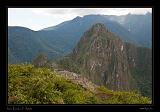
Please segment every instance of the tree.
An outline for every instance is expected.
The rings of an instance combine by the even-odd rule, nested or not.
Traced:
[[[33,61],[34,66],[39,67],[43,67],[47,64],[48,60],[48,58],[46,54],[42,53],[38,55]]]

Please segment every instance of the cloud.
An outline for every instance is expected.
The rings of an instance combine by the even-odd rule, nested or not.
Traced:
[[[102,9],[88,8],[78,8],[76,9],[72,9],[71,11],[72,13],[77,15],[82,16],[89,14],[99,14],[100,13]]]
[[[152,12],[152,8],[36,8],[31,10],[34,10],[32,11],[40,14],[45,14],[55,16],[62,16],[62,17],[66,15],[67,16],[71,15],[74,16],[82,16],[92,14],[96,14],[111,15],[124,15],[129,13],[134,14],[144,14],[148,12]]]
[[[50,9],[46,10],[48,14],[52,14],[59,15],[71,13],[70,12],[71,9],[63,8],[58,9],[60,8],[53,8],[55,9]]]
[[[38,15],[42,15],[61,20],[61,22],[63,21],[70,20],[78,16],[82,17],[86,15],[93,14],[110,15],[125,15],[129,13],[134,14],[145,14],[147,12],[152,12],[152,8],[27,8],[30,10],[34,13]]]
[[[71,20],[77,16],[81,16],[82,17],[86,15],[92,14],[111,15],[124,15],[129,13],[134,14],[144,14],[148,12],[152,12],[152,8],[9,8],[8,11],[8,25],[11,26],[22,26],[27,27],[32,29],[37,30],[51,26],[53,26],[61,23],[65,21]]]

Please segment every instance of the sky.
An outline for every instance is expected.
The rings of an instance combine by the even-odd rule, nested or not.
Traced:
[[[129,13],[134,14],[146,14],[147,12],[151,12],[152,14],[152,8],[8,8],[8,26],[20,26],[29,28],[36,31],[45,28],[52,26],[54,26],[68,20],[72,20],[74,18],[78,16],[82,17],[85,15],[93,14],[110,15],[117,15],[117,16],[121,15],[125,15]]]

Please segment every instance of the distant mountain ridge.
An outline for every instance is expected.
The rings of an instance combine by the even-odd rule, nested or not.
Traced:
[[[70,21],[67,21],[55,26],[43,29],[44,30],[55,30],[64,26],[65,25],[70,24],[70,22],[75,21],[78,23],[80,23],[76,26],[85,24],[89,24],[91,25],[84,30],[85,31],[94,24],[99,22],[104,24],[106,25],[107,23],[107,27],[113,32],[119,36],[123,41],[127,41],[132,43],[136,43],[141,46],[144,47],[151,47],[152,43],[152,13],[149,12],[143,15],[131,14],[130,13],[126,15],[119,16],[111,15],[87,15],[83,17],[77,17]],[[119,26],[124,27],[120,29],[124,29],[127,31],[119,31],[118,32],[119,28],[112,28],[112,26],[110,26],[110,22],[113,26],[113,24],[119,25],[117,27]],[[109,22],[109,23],[107,22],[108,20]],[[86,23],[87,22],[89,23]],[[85,29],[85,26],[84,27]],[[55,28],[57,29],[54,29]]]
[[[152,43],[152,13],[149,12],[144,15],[129,14],[121,16],[107,16],[107,18],[111,18],[109,19],[115,21],[119,23],[131,33],[134,35],[134,39],[143,47],[143,46],[148,47],[150,47],[151,49]]]
[[[127,26],[128,28],[127,23],[123,25],[118,22],[119,21],[113,21],[113,20],[109,18],[112,16],[98,15],[87,15],[83,17],[77,17],[72,20],[63,22],[61,24],[38,31],[34,31],[27,28],[21,27],[8,27],[8,48],[9,54],[8,52],[9,63],[14,63],[31,62],[35,56],[39,53],[46,53],[50,59],[54,60],[58,58],[62,57],[70,53],[79,41],[83,33],[90,28],[93,24],[98,23],[96,22],[102,23],[112,32],[119,37],[122,41],[127,42],[146,47],[151,47],[151,39],[150,34],[152,34],[149,28],[149,31],[148,28],[152,25],[147,21],[147,22],[140,20],[140,23],[142,23],[146,25],[145,30],[147,28],[148,29],[143,31],[143,35],[146,35],[146,38],[140,39],[139,32],[135,37],[135,34],[131,33],[131,31],[128,31]],[[136,30],[141,32],[143,29],[142,27],[135,26],[140,24],[138,23],[137,22],[133,25]],[[148,14],[148,16],[145,15],[140,15],[147,19],[149,17],[150,19],[151,15],[152,14]],[[135,15],[130,15],[136,18],[139,18],[139,16]],[[145,32],[147,31],[148,33]]]

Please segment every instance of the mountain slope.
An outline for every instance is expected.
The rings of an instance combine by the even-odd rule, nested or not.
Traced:
[[[144,16],[142,15],[138,16],[132,15],[123,17],[121,18],[125,18],[120,20],[123,20],[123,24],[118,21],[121,17],[117,16],[113,16],[116,17],[116,19],[115,20],[111,19],[112,16],[98,15],[87,15],[83,17],[77,17],[72,20],[63,22],[61,24],[38,31],[33,31],[29,29],[22,27],[8,27],[8,45],[10,52],[8,57],[9,59],[9,63],[31,62],[36,55],[42,52],[47,54],[49,58],[50,59],[54,60],[64,56],[70,53],[77,44],[79,42],[80,38],[84,32],[90,28],[93,24],[98,23],[103,23],[110,31],[119,36],[120,39],[125,42],[128,42],[148,47],[148,45],[152,46],[151,41],[151,37],[150,35],[152,34],[151,29],[151,19],[147,20],[149,19],[147,18],[152,16]],[[129,32],[128,28],[131,23],[133,27]],[[140,16],[142,19],[138,20]],[[132,17],[134,18],[136,19],[132,19]]]
[[[80,79],[77,74],[68,72],[66,71],[58,72],[53,69],[52,72],[50,69],[46,68],[37,68],[30,64],[9,64],[8,73],[8,104],[151,104],[151,99],[146,97],[141,96],[141,95],[134,92],[114,92],[102,87],[93,86],[93,87],[95,91],[90,91],[90,86],[85,87],[85,84],[89,83],[86,79],[85,83],[77,83],[77,81],[84,81]],[[74,77],[78,77],[79,80],[74,80]],[[67,78],[63,77],[64,75],[70,78]]]
[[[114,21],[110,21],[109,19],[102,15],[87,15],[83,17],[77,17],[70,21],[64,22],[56,26],[51,27],[43,29],[44,30],[50,31],[52,30],[60,32],[64,31],[63,32],[65,35],[69,33],[71,33],[73,35],[73,39],[76,39],[75,42],[78,42],[83,33],[87,30],[94,24],[98,23],[102,23],[110,29],[111,31],[120,36],[120,38],[124,41],[128,41],[133,42],[133,36],[129,31],[122,27],[119,23]]]
[[[138,87],[138,88],[141,92],[141,94],[145,96],[152,97],[152,50],[148,48],[138,47],[132,44],[126,43],[125,44],[126,52],[127,56],[128,64],[129,62],[129,67],[131,71],[132,76],[134,77],[137,83]]]
[[[130,29],[130,32],[135,35],[134,39],[139,43],[140,43],[141,46],[143,46],[151,48],[152,46],[152,14],[150,13],[148,13],[144,15],[131,15],[131,14],[126,16],[125,21],[125,22],[126,23],[122,24],[126,29]]]
[[[48,55],[50,59],[56,59],[70,53],[73,49],[79,40],[81,36],[89,27],[97,22],[101,22],[107,24],[108,24],[109,28],[114,31],[118,34],[123,36],[121,37],[125,37],[124,40],[129,40],[129,35],[127,30],[126,30],[117,23],[108,20],[102,16],[97,16],[91,15],[89,16],[85,16],[84,18],[78,17],[73,19],[73,20],[65,22],[59,25],[49,28],[49,31],[47,28],[43,30],[37,31],[33,31],[27,28],[21,27],[9,27],[8,30],[8,42],[9,48],[13,55],[15,60],[10,60],[14,58],[10,58],[11,56],[8,57],[11,59],[9,59],[11,63],[29,62],[39,53],[43,52],[47,54]]]
[[[147,48],[139,47],[133,44],[123,42],[115,35],[107,29],[105,27],[103,24],[98,23],[98,24],[93,25],[89,30],[85,32],[71,54],[62,59],[58,61],[58,64],[63,68],[80,74],[86,77],[95,83],[99,85],[103,85],[110,89],[115,90],[126,91],[135,90],[135,89],[140,91],[144,96],[148,96],[151,97],[152,95],[152,86],[151,88],[152,82],[152,54],[151,49]]]
[[[8,54],[10,62],[11,63],[16,63],[21,62],[28,61],[36,54],[35,50],[40,48],[40,45],[38,45],[38,41],[37,43],[35,36],[34,38],[34,31],[31,30],[23,27],[8,27],[8,44],[9,56]],[[15,58],[10,58],[13,57]]]
[[[140,15],[130,14],[119,16],[106,16],[106,18],[111,19],[109,20],[115,21],[119,23],[131,33],[135,36],[134,37],[133,40],[137,42],[138,43],[143,47],[147,47],[151,48],[152,46],[152,13],[149,12],[144,15]]]
[[[45,40],[45,36],[40,34],[40,33],[34,31],[27,28],[21,27],[8,27],[8,57],[9,63],[19,63],[30,62],[40,53],[45,53],[51,58],[53,58],[57,56],[57,55],[60,56],[59,53],[60,53],[59,49],[57,50],[53,45],[49,44],[49,42]]]
[[[71,55],[72,60],[77,63],[74,65],[77,65],[81,74],[85,75],[86,77],[94,82],[99,85],[104,85],[113,90],[132,90],[135,86],[133,82],[135,82],[134,81],[130,73],[130,72],[127,60],[126,53],[123,42],[116,36],[107,29],[106,30],[105,26],[99,23],[94,25],[86,32],[84,34]]]

